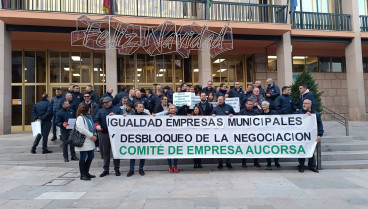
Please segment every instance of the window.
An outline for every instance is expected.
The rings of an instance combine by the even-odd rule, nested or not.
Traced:
[[[298,6],[296,7],[296,11],[310,12],[323,13],[336,13],[338,14],[342,13],[342,1],[340,0],[298,0]]]
[[[367,13],[368,10],[367,8],[368,4],[368,1],[366,0],[358,0],[359,4],[359,15],[367,16],[368,15],[368,11]]]
[[[364,73],[368,73],[368,57],[363,57],[363,71]]]
[[[277,70],[277,56],[268,56],[268,72],[276,72]]]
[[[345,72],[345,58],[343,57],[324,57],[302,56],[294,56],[293,59],[293,72],[302,72],[303,70],[307,70],[313,72]]]

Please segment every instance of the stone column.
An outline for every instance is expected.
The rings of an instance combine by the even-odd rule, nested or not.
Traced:
[[[11,133],[11,97],[11,79],[12,81],[11,72],[12,54],[11,37],[11,33],[6,30],[6,24],[2,21],[0,21],[0,135],[9,134]]]
[[[282,39],[281,41],[277,43],[277,48],[276,52],[277,56],[277,78],[279,87],[281,88],[286,85],[291,85],[292,83],[292,54],[291,37],[290,32],[288,32],[282,35]]]
[[[208,47],[203,47],[199,50],[198,54],[198,58],[199,74],[199,84],[203,86],[203,87],[207,86],[207,82],[210,80],[212,80],[211,61],[210,50]]]
[[[106,54],[106,89],[113,88],[114,90],[113,96],[114,95],[117,93],[118,93],[117,84],[117,50],[115,49],[106,49],[105,56]]]
[[[352,40],[350,44],[347,44],[345,49],[347,82],[348,96],[349,114],[350,120],[357,121],[366,121],[366,110],[365,101],[364,94],[365,96],[364,81],[363,69],[362,62],[362,48],[360,32],[360,21],[359,14],[358,1],[343,0],[343,13],[351,15],[351,27],[353,32],[355,32],[355,36]]]

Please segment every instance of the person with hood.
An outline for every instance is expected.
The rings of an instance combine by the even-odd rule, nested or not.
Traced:
[[[277,97],[280,96],[280,91],[279,87],[275,84],[271,78],[268,78],[266,82],[267,83],[266,96],[267,101],[270,103],[270,108],[271,110],[275,110],[274,103]]]
[[[264,100],[265,102],[265,98],[261,95],[260,94],[259,90],[258,88],[254,88],[253,91],[252,97],[251,95],[248,99],[248,100],[252,100],[253,102],[254,109],[260,113],[262,112],[262,110],[261,105]]]
[[[174,94],[173,90],[171,90],[169,86],[165,86],[163,89],[164,94],[168,99],[168,104],[173,104],[173,94]]]
[[[312,111],[316,111],[317,105],[316,100],[313,94],[313,93],[310,92],[306,84],[302,84],[304,85],[300,85],[299,88],[300,95],[299,96],[299,103],[297,104],[298,110],[303,109],[303,102],[305,99],[309,99],[312,103]]]
[[[207,83],[207,87],[205,87],[201,90],[206,93],[207,97],[211,91],[212,93],[216,94],[216,90],[213,86],[213,83],[210,79]]]
[[[219,98],[219,96],[225,96],[223,97],[228,98],[229,96],[227,91],[227,87],[225,83],[221,83],[220,86],[219,92],[218,90],[216,93],[216,97]]]
[[[36,149],[42,137],[42,154],[45,154],[52,153],[52,151],[48,150],[47,146],[49,133],[51,128],[51,121],[53,116],[51,103],[49,102],[49,98],[48,94],[43,94],[42,96],[42,100],[34,105],[32,109],[32,113],[34,121],[41,122],[41,134],[38,134],[35,139],[33,145],[31,149],[31,154],[36,154]]]
[[[239,98],[239,102],[241,101],[244,94],[244,92],[241,87],[240,84],[240,82],[239,81],[235,81],[234,86],[236,86],[229,91],[229,96],[230,98],[237,97]]]
[[[235,113],[235,112],[233,108],[230,106],[231,105],[225,104],[225,97],[223,96],[219,96],[218,99],[218,104],[217,106],[213,108],[212,115],[213,117],[225,115],[229,115],[231,118]],[[217,168],[220,169],[224,168],[223,167],[223,159],[221,158],[219,159],[218,160],[218,164]],[[232,166],[228,157],[225,162],[226,162],[226,167],[230,169],[232,168]]]
[[[290,95],[291,91],[289,86],[284,86],[282,89],[282,95],[279,96],[275,101],[274,106],[275,104],[275,109],[278,113],[279,114],[292,114],[294,109],[294,105],[293,100]]]
[[[56,94],[56,96],[51,99],[51,103],[53,110],[52,128],[52,132],[53,136],[51,140],[51,141],[55,141],[57,139],[56,132],[57,132],[56,127],[56,116],[57,112],[61,109],[61,105],[62,103],[65,99],[63,95],[62,96],[62,92],[61,88],[57,88],[55,92]]]
[[[92,85],[87,85],[86,87],[86,91],[89,95],[90,93],[90,100],[94,102],[99,105],[99,97],[95,91],[93,91],[93,89]]]

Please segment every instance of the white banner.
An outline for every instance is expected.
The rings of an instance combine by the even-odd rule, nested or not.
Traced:
[[[185,105],[189,106],[191,105],[192,97],[192,93],[190,92],[177,92],[179,93],[174,93],[173,96],[173,104],[176,106],[180,106],[178,107]]]
[[[234,108],[235,113],[239,113],[240,112],[240,108],[239,97],[235,97],[233,98],[227,98],[225,99],[225,103],[231,106],[232,106],[233,110]]]
[[[147,159],[170,158],[288,158],[311,157],[314,151],[316,145],[317,131],[316,119],[315,114],[311,116],[296,114],[294,115],[254,116],[218,116],[214,117],[208,116],[176,116],[172,117],[166,116],[155,117],[151,116],[128,116],[124,117],[120,115],[108,116],[107,121],[113,154],[115,159]]]

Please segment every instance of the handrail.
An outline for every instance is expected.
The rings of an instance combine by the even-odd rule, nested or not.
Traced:
[[[323,106],[323,110],[322,112],[332,119],[336,121],[344,126],[345,126],[346,137],[347,136],[349,136],[349,127],[348,118],[347,118],[340,114],[336,112],[325,106]]]
[[[346,31],[351,31],[351,15],[347,14],[326,13],[304,12],[294,12],[292,16],[292,28],[297,29],[325,30]]]
[[[360,18],[360,24],[361,32],[368,32],[368,16],[365,16],[361,15]]]

